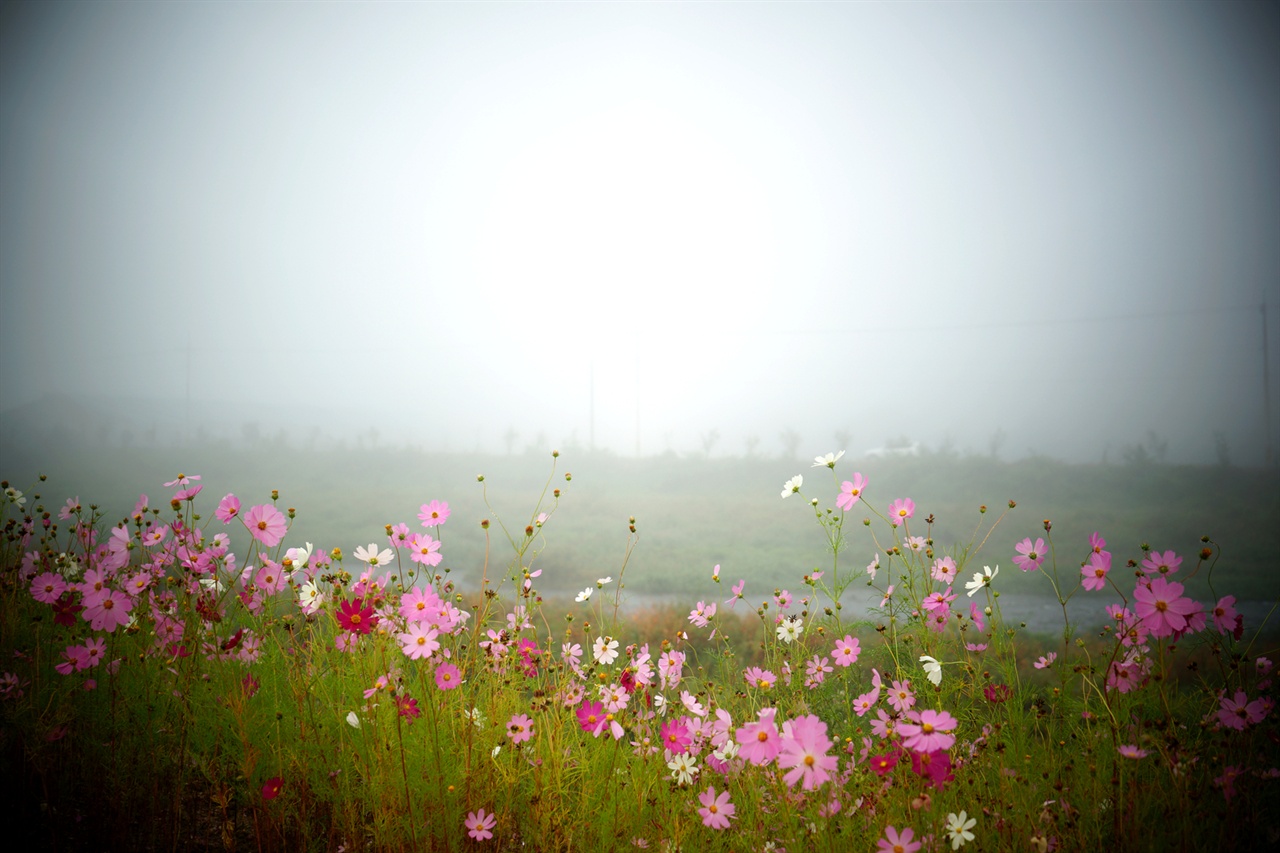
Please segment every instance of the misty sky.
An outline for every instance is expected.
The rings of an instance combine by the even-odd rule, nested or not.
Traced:
[[[772,454],[785,428],[803,435],[802,454],[865,450],[898,436],[985,453],[997,428],[1006,431],[1005,459],[1033,452],[1092,462],[1153,430],[1169,439],[1171,459],[1211,461],[1214,431],[1224,431],[1236,462],[1262,462],[1262,302],[1269,303],[1272,407],[1280,410],[1280,17],[1267,5],[1176,3],[464,3],[112,3],[6,4],[0,25],[0,409],[25,405],[53,392],[186,403],[189,354],[191,395],[231,429],[246,421],[330,430],[370,428],[435,449],[500,449],[511,427],[527,442],[590,441],[593,377],[595,445],[625,453],[697,450],[701,433],[720,431],[716,453],[741,453],[750,433]],[[839,429],[852,433],[850,448],[833,445]]]

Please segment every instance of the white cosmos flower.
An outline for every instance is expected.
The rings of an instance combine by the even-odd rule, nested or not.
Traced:
[[[583,602],[588,600],[594,592],[593,588],[588,587],[581,592],[577,594],[576,599],[577,602]]]
[[[353,728],[359,729],[361,724],[359,719],[355,712],[351,710],[346,717],[346,722]]]
[[[783,499],[787,499],[790,495],[799,491],[803,483],[803,479],[802,475],[796,475],[784,483],[783,489],[781,495]]]
[[[370,543],[367,549],[361,546],[357,546],[354,553],[355,558],[371,566],[387,565],[394,559],[394,553],[390,548],[379,550],[376,543]]]
[[[803,625],[800,617],[785,617],[776,629],[777,633],[778,639],[784,642],[789,643],[793,642],[800,637],[803,631]]]
[[[844,455],[845,451],[840,451],[837,453],[828,453],[823,456],[815,457],[815,461],[812,467],[828,467],[834,469],[837,461]]]
[[[593,646],[594,658],[597,662],[603,665],[608,665],[613,663],[617,659],[619,642],[611,637],[598,637]]]
[[[994,570],[989,566],[984,566],[984,572],[975,573],[972,580],[964,585],[970,598],[979,590],[985,586],[989,586],[998,573],[998,564]]]
[[[951,813],[947,815],[947,833],[951,841],[953,850],[957,850],[967,842],[975,839],[974,833],[967,831],[976,825],[976,818],[969,818],[963,809],[958,815]]]
[[[698,775],[699,769],[696,765],[696,759],[691,754],[681,753],[675,755],[666,765],[672,770],[672,779],[682,786],[692,784],[694,777]]]
[[[305,548],[291,548],[286,551],[286,559],[292,562],[292,571],[298,571],[305,568],[313,550],[313,543],[307,542]]]
[[[299,589],[299,603],[300,607],[305,614],[310,614],[315,612],[323,603],[326,598],[316,585],[314,581],[309,581]]]
[[[602,588],[605,585],[609,584],[613,580],[611,576],[608,576],[603,578],[599,578],[597,581],[598,587]]]
[[[941,663],[931,656],[923,655],[918,659],[923,665],[929,681],[936,686],[940,685],[942,678]]]

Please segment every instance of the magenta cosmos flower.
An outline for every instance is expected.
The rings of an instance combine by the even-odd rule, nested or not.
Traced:
[[[1182,596],[1183,588],[1182,584],[1168,582],[1162,577],[1157,577],[1148,583],[1138,582],[1134,594],[1136,615],[1151,635],[1158,638],[1169,636],[1186,628],[1188,624],[1188,617],[1199,610],[1199,604]]]
[[[493,837],[491,830],[496,824],[496,817],[492,814],[486,814],[486,810],[482,808],[475,812],[469,812],[465,822],[470,837],[478,841],[486,840]]]
[[[263,785],[261,793],[264,800],[271,800],[277,798],[283,787],[283,781],[281,777],[277,776],[270,779]]]
[[[284,515],[272,505],[255,505],[243,517],[244,522],[253,537],[267,547],[275,547],[281,540],[287,531],[287,523]]]
[[[673,754],[688,752],[692,741],[688,728],[681,720],[672,720],[662,725],[661,732],[661,739],[663,747]]]
[[[1153,551],[1143,560],[1141,567],[1150,574],[1163,576],[1177,572],[1183,560],[1173,551],[1169,550],[1164,552]]]
[[[913,501],[909,498],[895,500],[889,507],[889,519],[893,526],[897,526],[903,523],[914,515],[915,505]]]
[[[1043,538],[1037,538],[1034,543],[1028,536],[1015,546],[1017,554],[1013,559],[1014,563],[1024,572],[1035,570],[1041,566],[1045,558],[1046,546]]]
[[[736,808],[730,801],[730,793],[726,790],[717,797],[713,786],[709,786],[707,790],[698,795],[703,807],[697,810],[702,819],[705,826],[715,829],[727,829],[730,825],[730,821],[735,815]]]
[[[852,481],[843,481],[841,488],[841,493],[837,499],[837,506],[843,510],[851,510],[853,506],[860,498],[866,484],[864,477],[861,473],[855,473]]]
[[[379,621],[372,606],[364,604],[363,599],[357,598],[352,601],[343,600],[340,605],[335,617],[339,624],[344,630],[361,634],[369,634]]]

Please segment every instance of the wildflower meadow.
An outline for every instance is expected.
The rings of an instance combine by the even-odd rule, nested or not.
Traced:
[[[773,490],[781,512],[807,515],[827,550],[824,564],[749,583],[724,562],[699,568],[702,592],[682,606],[680,621],[653,637],[625,607],[632,552],[641,546],[642,521],[619,527],[619,558],[571,596],[543,596],[545,554],[553,553],[571,476],[553,452],[540,495],[518,520],[495,512],[482,476],[485,518],[460,518],[445,495],[429,495],[357,542],[298,542],[289,534],[298,514],[279,493],[244,495],[190,473],[158,483],[119,519],[53,481],[3,485],[0,554],[0,733],[7,802],[19,841],[29,849],[367,851],[557,850],[913,851],[1257,850],[1280,843],[1280,729],[1276,724],[1275,629],[1236,610],[1230,556],[1208,535],[1195,553],[1113,541],[1103,526],[1086,539],[1059,540],[1052,522],[1011,501],[972,508],[967,541],[941,545],[930,508],[826,454]],[[1002,615],[1002,586],[1029,577],[1061,612],[1053,622],[1028,626]],[[453,541],[480,543],[484,558],[461,565],[448,558]],[[996,553],[990,537],[1012,527],[1018,544]],[[1098,617],[1083,629],[1073,616],[1083,601]],[[872,590],[870,609],[847,603]]]

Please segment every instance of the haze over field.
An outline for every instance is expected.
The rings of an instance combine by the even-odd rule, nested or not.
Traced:
[[[268,4],[7,3],[0,13],[0,404],[5,431],[55,416],[105,443],[162,443],[287,430],[292,441],[345,438],[459,451],[592,444],[619,453],[783,454],[793,430],[800,456],[844,448],[853,456],[897,438],[978,453],[1096,461],[1145,441],[1172,461],[1260,464],[1279,434],[1280,333],[1280,14],[1263,3]],[[1263,304],[1270,316],[1269,389],[1264,386]]]

